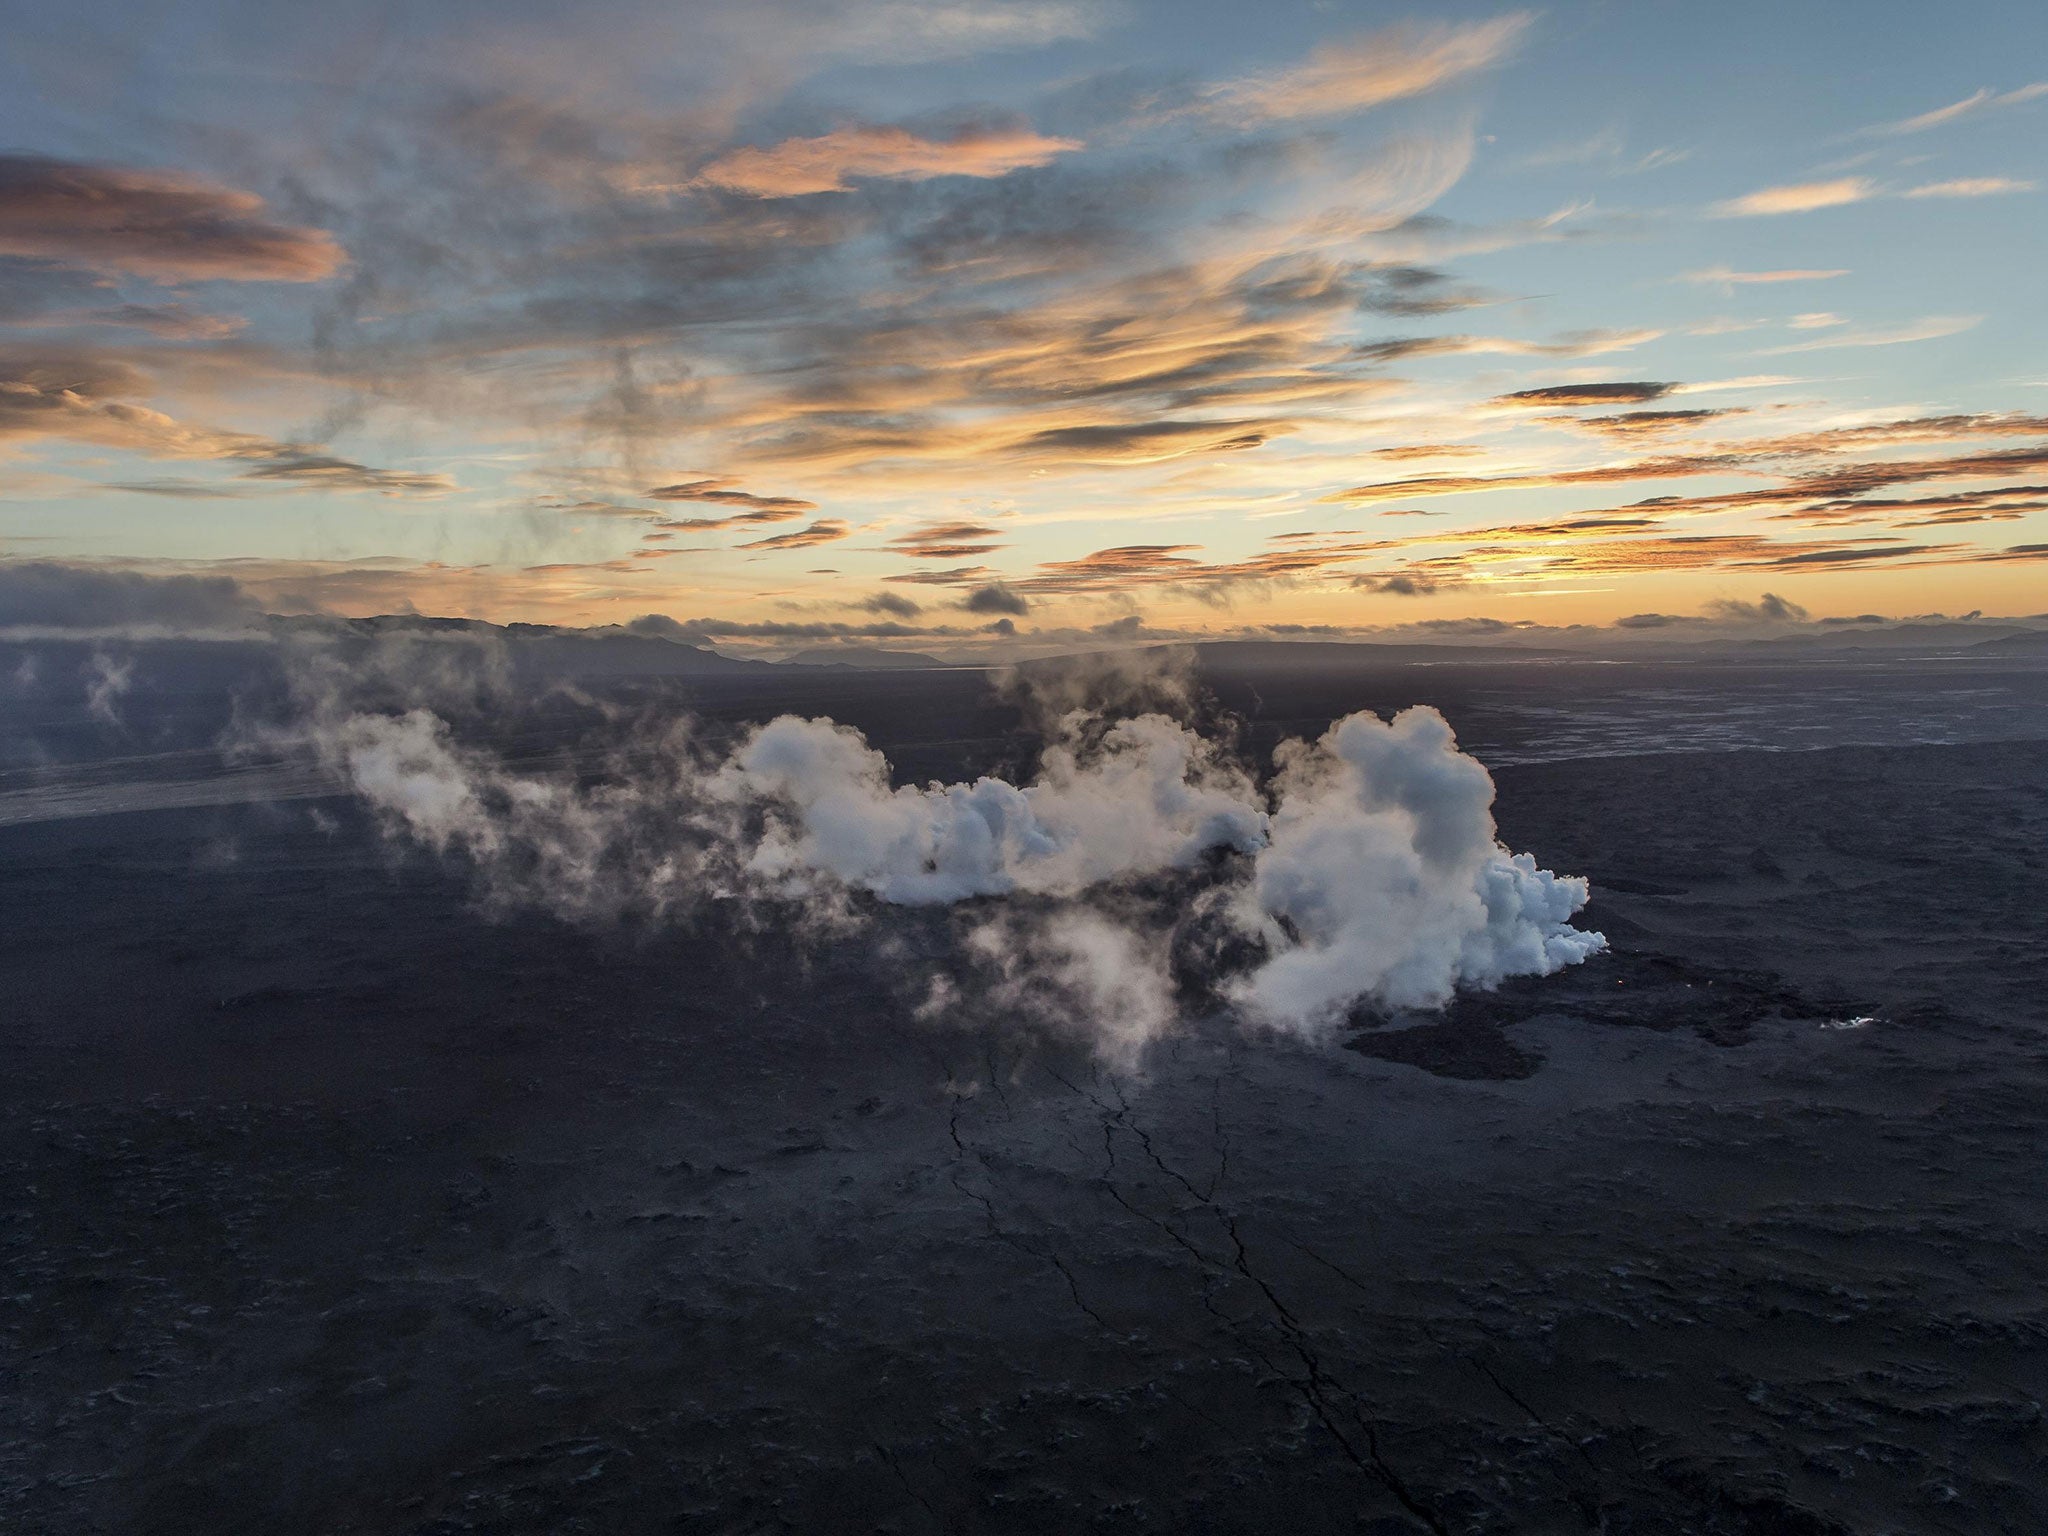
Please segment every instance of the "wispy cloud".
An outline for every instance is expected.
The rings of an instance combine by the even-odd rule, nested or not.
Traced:
[[[1766,188],[1714,205],[1711,211],[1719,217],[1769,216],[1810,211],[1856,203],[1877,195],[1879,188],[1873,180],[1863,177],[1844,177],[1823,181],[1789,184]]]
[[[974,559],[1004,547],[999,538],[1000,530],[992,526],[966,521],[953,521],[925,525],[898,535],[888,541],[892,552],[922,559]]]
[[[1920,342],[1959,334],[1980,324],[1983,316],[1931,316],[1899,326],[1838,332],[1809,341],[1759,349],[1757,356],[1773,356],[1847,347],[1874,347]],[[1804,317],[1818,324],[1832,325],[1840,323],[1834,316]]]
[[[1677,385],[1670,392],[1675,395],[1685,395],[1766,388],[1776,388],[1807,382],[1795,376],[1772,374],[1757,374],[1724,379],[1692,382]]]
[[[2048,519],[2023,460],[1901,446],[1950,429],[1871,422],[1873,401],[1938,401],[1966,344],[1906,345],[2022,320],[2010,265],[1991,264],[1960,299],[1926,266],[1883,306],[1849,282],[1838,220],[1771,217],[1862,203],[1858,226],[2026,220],[2034,164],[1989,157],[1912,166],[1904,140],[1858,142],[1865,162],[1788,162],[1692,197],[1690,223],[1575,204],[1539,218],[1508,175],[1467,180],[1476,154],[1505,171],[1528,146],[1520,119],[1488,121],[1483,88],[1537,34],[1521,0],[1358,38],[1329,10],[1309,37],[1239,12],[1189,30],[1172,7],[1097,0],[706,0],[620,17],[602,0],[583,21],[479,22],[459,49],[395,61],[368,110],[317,136],[263,99],[182,102],[192,130],[154,139],[115,113],[78,159],[0,157],[0,423],[7,497],[59,540],[175,539],[177,526],[271,517],[338,553],[402,549],[422,563],[408,601],[506,604],[511,613],[646,612],[641,596],[751,622],[814,607],[831,618],[981,617],[1088,626],[1121,584],[1150,586],[1161,602],[1358,603],[1353,589],[1415,595],[1533,569],[1561,548],[1636,542],[1614,568],[1707,570],[1810,553],[1814,570],[1934,559],[1928,552],[1837,557],[1822,546],[1904,550],[1907,529]],[[1641,166],[1583,60],[1557,58],[1567,104],[1540,128],[1538,162]],[[1592,245],[1641,232],[1682,253],[1625,282]],[[317,575],[336,602],[398,603],[397,581],[367,567]],[[347,494],[462,498],[450,517],[371,517]],[[1911,133],[2032,98],[2026,90],[1974,96],[1882,130]],[[1551,259],[1467,258],[1552,242]],[[1088,35],[1100,43],[1033,56],[1017,51]],[[1713,377],[1800,363],[1802,376]],[[1004,49],[983,67],[932,64]]]
[[[1626,381],[1561,385],[1523,390],[1496,397],[1492,404],[1520,408],[1585,406],[1648,402],[1672,393],[1678,386],[1671,382],[1651,381]]]
[[[1719,218],[1770,216],[1801,213],[1858,203],[1882,197],[1961,199],[2003,195],[2037,190],[2035,182],[2003,176],[1959,178],[1894,191],[1869,177],[1857,176],[1771,187],[1712,205],[1708,212]],[[1720,268],[1686,275],[1689,280],[1719,282],[1792,280],[1772,274],[1737,275]],[[1793,277],[1844,275],[1833,270],[1821,272],[1794,272]]]
[[[1454,553],[1427,558],[1459,568],[1523,559],[1522,546],[1591,539],[1638,539],[1677,519],[1760,512],[1768,520],[1832,528],[1875,525],[1898,529],[2014,521],[2048,512],[2048,486],[2028,481],[1982,490],[1949,489],[1903,497],[1876,494],[1897,488],[2038,477],[2048,466],[2048,418],[2013,414],[1906,418],[1767,438],[1695,443],[1647,457],[1587,466],[1463,476],[1435,475],[1362,486],[1324,498],[1333,503],[1368,504],[1495,491],[1655,484],[1674,480],[1730,477],[1759,483],[1687,496],[1656,494],[1620,506],[1547,521],[1431,534],[1403,541],[1401,547],[1452,546]],[[1843,458],[1912,443],[1967,443],[2028,436],[2044,441],[2024,447],[1981,449],[1914,459]],[[1692,559],[1718,547],[1724,554],[1739,548],[1720,535],[1671,537],[1665,556]],[[1831,543],[1794,550],[1764,539],[1775,551],[1770,559],[1799,555],[1798,563],[1835,566],[1855,561]]]
[[[1739,285],[1773,284],[1830,279],[1848,275],[1849,269],[1792,268],[1757,271],[1741,271],[1718,265],[1682,274],[1682,280],[1700,284]]]
[[[455,490],[455,483],[443,474],[371,467],[303,445],[284,443],[262,443],[241,448],[223,456],[249,465],[238,473],[243,479],[285,483],[296,489],[366,491],[387,494],[433,495]]]
[[[817,137],[787,140],[768,147],[742,147],[707,164],[688,185],[713,186],[765,199],[844,191],[853,179],[922,180],[944,176],[999,177],[1017,169],[1044,165],[1057,156],[1084,148],[1080,140],[1047,136],[1021,125],[964,128],[942,138],[925,138],[901,127],[855,125]]]
[[[1191,543],[1126,545],[1100,549],[1074,559],[1043,562],[1035,575],[1016,582],[1016,588],[1035,594],[1070,594],[1105,591],[1122,592],[1145,586],[1171,586],[1208,603],[1227,599],[1229,589],[1295,583],[1314,578],[1370,554],[1401,548],[1401,540],[1334,539],[1318,544],[1290,544],[1236,561],[1211,561],[1200,558],[1203,546]]]
[[[1904,191],[1901,195],[1907,198],[1969,198],[2004,195],[2038,190],[2038,184],[2031,181],[1999,176],[1955,179],[1918,186]]]
[[[822,51],[868,62],[943,61],[999,50],[1031,48],[1094,35],[1115,15],[1115,7],[1092,0],[1013,0],[1000,6],[964,0],[863,0],[859,3],[797,8],[761,8],[771,32],[810,21],[803,10],[813,10]]]
[[[1983,88],[1958,101],[1903,120],[1870,126],[1858,131],[1861,136],[1895,136],[1916,133],[1943,126],[1983,111],[2019,105],[2048,96],[2048,82],[2038,82],[2001,93]]]
[[[648,500],[702,503],[738,509],[723,518],[682,520],[689,526],[708,529],[787,521],[818,510],[817,503],[801,498],[782,496],[765,496],[740,489],[735,477],[721,476],[703,478],[656,487],[643,493]]]
[[[1221,84],[1208,90],[1202,104],[1212,115],[1244,125],[1347,115],[1424,94],[1502,62],[1512,53],[1534,21],[1533,12],[1515,12],[1482,23],[1393,28],[1353,40],[1322,44],[1298,65]]]
[[[1290,428],[1286,422],[1243,419],[1090,423],[1047,428],[1008,443],[1009,452],[1027,455],[1041,454],[1084,463],[1155,462],[1198,454],[1239,451],[1255,448]]]
[[[806,548],[846,538],[851,532],[850,526],[842,520],[825,519],[814,522],[803,529],[742,543],[736,547],[745,550],[769,551]]]
[[[1569,333],[1549,343],[1494,336],[1458,334],[1400,338],[1360,344],[1356,354],[1369,362],[1384,363],[1415,357],[1494,354],[1512,356],[1547,357],[1594,356],[1633,349],[1661,338],[1663,330],[1641,328],[1630,330],[1594,330]]]
[[[167,340],[190,341],[219,341],[237,335],[248,327],[246,317],[207,313],[183,302],[147,303],[131,302],[38,310],[27,308],[0,315],[0,324],[44,330],[82,328],[136,331]]]
[[[30,351],[0,349],[0,440],[51,438],[90,443],[161,459],[212,460],[234,467],[237,478],[292,490],[366,491],[387,494],[435,495],[456,489],[454,481],[442,474],[372,467],[331,453],[322,446],[191,424],[135,402],[149,393],[150,377],[128,362],[91,350],[42,349]],[[191,496],[191,489],[168,493]]]
[[[1660,438],[1728,417],[1747,414],[1742,408],[1696,408],[1638,411],[1591,417],[1555,416],[1543,420],[1620,441]]]

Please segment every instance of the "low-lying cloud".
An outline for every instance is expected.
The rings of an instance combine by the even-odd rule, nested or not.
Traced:
[[[256,624],[262,612],[254,598],[232,578],[220,575],[158,575],[50,561],[0,561],[0,631],[88,632],[121,630],[175,632],[244,630]]]

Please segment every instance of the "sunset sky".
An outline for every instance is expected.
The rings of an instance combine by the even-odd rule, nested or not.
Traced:
[[[672,0],[656,3],[5,4],[0,62],[0,558],[232,574],[272,611],[411,612],[583,624],[665,613],[722,645],[1015,643],[1056,634],[1344,634],[1470,619],[1596,624],[1784,597],[1817,615],[2048,611],[2048,10],[2038,5],[1564,3],[1543,9],[1393,8],[1344,0]]]

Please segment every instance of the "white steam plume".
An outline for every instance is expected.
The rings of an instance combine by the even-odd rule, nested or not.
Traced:
[[[1125,1070],[1139,1066],[1146,1047],[1169,1031],[1175,1020],[1174,989],[1164,946],[1137,924],[1089,906],[1074,904],[1049,913],[1001,911],[967,929],[960,946],[965,976],[934,975],[915,1014],[925,1021],[945,1021],[956,1016],[1022,1021],[1057,1032],[1074,1032],[1077,1025],[1099,1055]]]
[[[572,919],[664,918],[733,891],[727,866],[734,836],[721,817],[707,813],[694,789],[700,776],[680,733],[627,779],[586,789],[567,775],[517,774],[489,753],[457,744],[446,721],[423,708],[397,715],[356,714],[320,724],[308,732],[308,744],[375,813],[385,830],[443,854],[460,853],[476,871],[485,902],[492,907],[540,906]]]
[[[1330,1023],[1362,999],[1409,1009],[1442,1006],[1460,984],[1494,985],[1509,975],[1548,974],[1604,949],[1605,937],[1568,926],[1588,897],[1587,882],[1538,869],[1529,854],[1511,855],[1495,838],[1492,779],[1480,763],[1459,751],[1448,723],[1433,709],[1416,706],[1385,722],[1366,712],[1339,720],[1315,745],[1290,741],[1281,750],[1270,836],[1236,905],[1240,923],[1267,938],[1271,957],[1228,990],[1253,1018],[1299,1031]]]
[[[86,702],[90,716],[108,726],[119,727],[122,723],[118,702],[131,689],[134,666],[133,658],[117,658],[101,651],[94,651],[86,665]]]
[[[381,710],[354,709],[332,670],[303,694],[297,740],[346,780],[393,836],[468,860],[490,905],[540,905],[574,919],[677,918],[714,899],[752,920],[860,922],[864,899],[911,907],[1012,900],[976,913],[961,944],[959,978],[936,983],[925,1010],[1081,1022],[1104,1053],[1128,1060],[1172,1025],[1171,929],[1201,890],[1249,945],[1220,992],[1253,1022],[1307,1034],[1329,1029],[1356,1007],[1440,1007],[1459,987],[1554,971],[1600,951],[1605,939],[1569,926],[1588,896],[1585,881],[1555,876],[1497,842],[1488,772],[1460,750],[1441,714],[1419,706],[1387,722],[1364,712],[1337,722],[1317,743],[1283,743],[1268,788],[1211,740],[1156,712],[1112,722],[1077,706],[1057,715],[1034,780],[892,786],[887,760],[855,729],[827,720],[780,716],[714,753],[679,725],[626,731],[593,784],[565,772],[518,772],[492,753],[459,743],[446,719],[391,686],[402,667],[358,671],[376,680]],[[1066,704],[1074,681],[1062,672],[1046,704]]]
[[[927,905],[1018,891],[1070,895],[1115,879],[1191,865],[1213,847],[1252,852],[1265,842],[1265,817],[1243,772],[1217,761],[1206,743],[1173,721],[1148,714],[1112,725],[1091,745],[1075,730],[1045,749],[1037,782],[1024,789],[989,776],[970,783],[890,788],[887,762],[856,730],[827,721],[784,716],[753,733],[706,786],[717,799],[766,806],[767,830],[746,861],[747,870],[797,894],[820,877],[869,891],[889,903]]]

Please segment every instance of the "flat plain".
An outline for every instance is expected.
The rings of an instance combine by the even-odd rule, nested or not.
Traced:
[[[2048,668],[1882,664],[1718,668],[1374,664],[1213,656],[1206,679],[1258,751],[1351,709],[1436,701],[1496,776],[1503,841],[1590,881],[1610,953],[1557,975],[1463,996],[1442,1015],[1364,1016],[1318,1044],[1260,1035],[1197,1007],[1137,1070],[1109,1070],[1077,1038],[912,1018],[891,975],[902,953],[944,943],[951,914],[884,910],[842,944],[742,926],[600,928],[478,910],[462,869],[392,849],[331,785],[256,776],[227,791],[190,698],[118,741],[70,718],[25,719],[0,797],[0,1243],[0,1524],[33,1532],[1300,1531],[1791,1533],[2033,1530],[2048,1502],[2048,1204],[2040,1185],[2048,1134]],[[973,674],[793,674],[691,685],[689,707],[712,719],[828,711],[861,724],[910,780],[1019,765],[1033,746]]]

